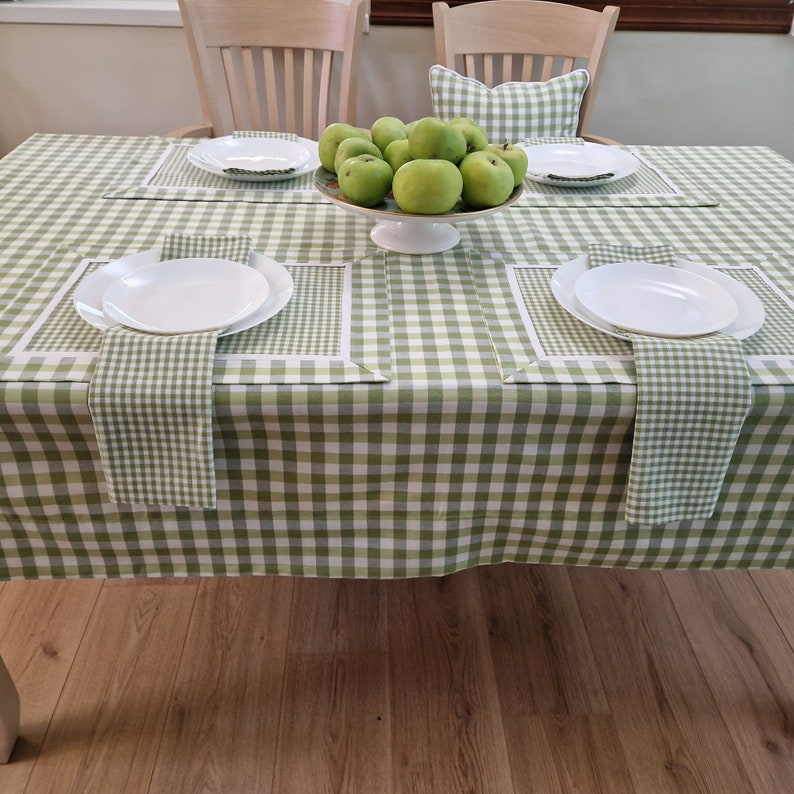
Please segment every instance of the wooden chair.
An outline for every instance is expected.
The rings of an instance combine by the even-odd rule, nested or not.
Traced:
[[[360,47],[364,26],[365,0],[350,0],[350,4],[329,0],[178,0],[198,88],[204,120],[201,125],[173,131],[169,135],[176,137],[221,136],[236,130],[266,130],[291,132],[316,140],[325,127],[335,120],[355,124]]]
[[[438,63],[469,77],[479,80],[490,87],[509,81],[542,81],[585,67],[590,75],[590,82],[584,96],[580,110],[578,134],[590,140],[614,143],[586,133],[600,81],[608,43],[616,24],[620,8],[608,5],[600,12],[562,3],[533,0],[486,0],[452,8],[445,2],[433,2],[433,10],[436,56]]]

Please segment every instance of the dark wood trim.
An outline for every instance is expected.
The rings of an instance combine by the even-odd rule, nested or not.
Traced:
[[[624,3],[614,0],[621,10],[617,28],[625,30],[725,32],[786,33],[790,31],[794,14],[794,4],[788,0],[756,0],[749,2],[738,0],[696,0],[688,2],[645,0]],[[378,25],[432,26],[432,0],[371,0],[371,23]],[[577,3],[570,4],[601,10],[605,4]],[[476,0],[447,0],[453,6]]]

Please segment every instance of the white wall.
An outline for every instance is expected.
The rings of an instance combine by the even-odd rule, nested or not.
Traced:
[[[768,145],[794,161],[794,37],[782,35],[619,32],[614,36],[590,131],[628,143]],[[181,28],[28,24],[0,24],[0,154],[5,153],[34,132],[79,132],[109,134],[160,134],[201,120],[192,74]],[[407,120],[431,113],[427,70],[434,60],[431,28],[374,27],[364,40],[359,93],[359,124],[367,126],[380,115],[397,115]]]

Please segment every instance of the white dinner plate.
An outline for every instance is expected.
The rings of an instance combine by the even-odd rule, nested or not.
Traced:
[[[590,269],[577,280],[574,291],[577,298],[587,311],[599,318],[623,330],[648,335],[668,337],[693,337],[715,332],[734,322],[739,310],[732,296],[719,285],[696,274],[666,265],[629,261],[609,264]]]
[[[316,142],[303,138],[293,141],[281,138],[225,136],[197,143],[188,153],[187,158],[190,163],[203,170],[235,181],[254,182],[272,182],[292,179],[314,171],[320,165]],[[230,172],[226,169],[242,169],[242,173]]]
[[[116,320],[103,313],[103,299],[106,289],[119,279],[159,261],[159,249],[150,249],[107,263],[82,279],[76,288],[73,299],[76,311],[84,320],[96,328],[103,331],[118,324]],[[269,284],[268,296],[258,309],[243,319],[236,322],[221,332],[220,337],[240,332],[266,321],[282,310],[291,299],[295,287],[290,274],[280,263],[255,251],[249,256],[248,266],[263,275]]]
[[[712,267],[677,257],[676,262],[677,268],[699,275],[723,287],[734,299],[738,310],[736,319],[720,331],[741,340],[749,337],[761,328],[765,319],[764,307],[757,295],[745,285]],[[589,270],[587,257],[583,255],[559,267],[555,272],[551,282],[552,293],[559,304],[571,314],[585,324],[611,336],[623,338],[621,334],[609,323],[589,313],[579,302],[575,294],[575,286],[579,278]]]
[[[528,163],[527,178],[536,182],[563,187],[592,187],[622,179],[632,174],[639,168],[640,162],[633,154],[617,147],[589,142],[582,144],[557,144],[521,145],[527,155]]]
[[[103,295],[103,312],[120,323],[133,329],[158,334],[179,334],[226,328],[250,315],[264,303],[269,291],[269,284],[262,274],[242,263],[229,260],[206,258],[186,258],[161,261],[141,268],[111,284]]]

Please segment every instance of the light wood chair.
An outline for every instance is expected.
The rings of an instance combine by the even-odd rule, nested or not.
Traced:
[[[445,2],[433,2],[433,11],[436,57],[439,64],[482,82],[489,87],[514,80],[523,81],[542,81],[586,67],[591,77],[580,108],[578,134],[586,139],[610,143],[615,142],[587,134],[587,129],[601,78],[609,40],[615,28],[620,8],[607,5],[601,12],[556,2],[543,2],[539,0],[486,0],[452,8]]]
[[[294,133],[315,140],[325,127],[335,120],[355,124],[360,47],[364,26],[365,0],[352,0],[348,3],[328,0],[178,0],[202,106],[203,124],[170,132],[173,137],[225,136],[235,130],[268,130]]]

